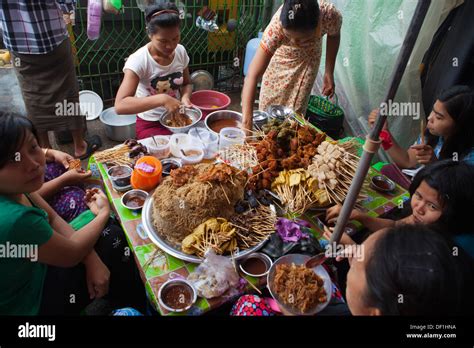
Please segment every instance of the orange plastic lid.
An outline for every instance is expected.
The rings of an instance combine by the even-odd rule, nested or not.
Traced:
[[[162,175],[162,166],[160,161],[156,158],[152,156],[145,156],[136,161],[134,169],[132,173],[131,180],[132,187],[136,189],[141,189],[146,191],[150,191],[158,185],[161,179]]]

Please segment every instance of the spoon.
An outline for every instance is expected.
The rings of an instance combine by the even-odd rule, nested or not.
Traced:
[[[329,256],[324,252],[315,255],[310,258],[304,263],[305,267],[309,268],[313,268],[323,264],[326,260],[331,258],[335,259],[339,256],[347,257],[346,252],[347,254],[347,248],[342,249],[344,250],[339,251],[334,254],[329,253]]]
[[[321,253],[320,253],[312,257],[305,262],[305,267],[309,268],[313,268],[318,266],[324,263],[328,258],[325,252]]]

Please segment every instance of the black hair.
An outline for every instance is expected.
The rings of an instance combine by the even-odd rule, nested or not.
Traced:
[[[174,3],[169,2],[165,2],[157,5],[148,6],[145,11],[146,26],[148,34],[156,34],[159,28],[166,28],[179,27],[181,23],[179,15],[179,11],[177,7]],[[171,12],[167,12],[157,15],[153,17],[154,14],[160,11],[164,11],[165,10],[175,11],[176,13]]]
[[[474,233],[474,219],[465,211],[474,208],[474,167],[464,161],[453,161],[449,160],[438,161],[430,164],[421,169],[414,178],[409,188],[410,195],[412,196],[423,181],[438,192],[438,197],[442,204],[442,214],[437,223],[446,228],[454,235],[465,233]]]
[[[432,226],[406,224],[384,231],[375,242],[372,251],[366,261],[366,290],[362,300],[366,306],[378,308],[383,315],[444,315],[465,314],[461,311],[473,310],[465,306],[472,301],[472,263],[464,253],[454,247],[452,241],[446,238],[436,229]]]
[[[5,113],[0,110],[0,149],[3,149],[0,152],[0,169],[2,169],[9,161],[14,160],[16,154],[24,143],[28,130],[32,132],[37,139],[37,133],[34,126],[29,119],[18,114],[12,113]]]
[[[308,31],[316,29],[319,19],[320,9],[317,0],[285,0],[280,14],[280,18],[283,28],[298,31]]]
[[[442,91],[437,98],[444,106],[451,117],[454,121],[454,131],[452,135],[446,139],[440,152],[440,159],[452,158],[456,152],[460,160],[473,149],[474,145],[474,92],[469,86],[457,85]],[[432,135],[427,129],[425,132],[428,144],[434,148],[439,140],[439,137]]]

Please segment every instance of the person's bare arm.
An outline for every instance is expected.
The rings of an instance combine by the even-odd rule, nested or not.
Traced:
[[[325,73],[329,73],[333,76],[336,59],[336,58],[340,44],[340,32],[335,35],[327,36],[326,52],[326,56]]]
[[[384,228],[394,226],[395,222],[392,220],[372,217],[354,208],[350,215],[350,220],[354,220],[358,221],[368,229],[372,232]],[[326,212],[326,220],[328,224],[335,224],[340,214],[343,205],[338,204],[330,208]]]
[[[395,221],[393,220],[381,218],[372,217],[362,213],[357,215],[355,219],[355,220],[359,221],[362,225],[366,227],[369,231],[373,232],[377,231],[381,229],[387,228],[395,226]]]
[[[158,107],[163,106],[173,112],[179,107],[180,103],[175,99],[165,94],[157,94],[152,96],[142,97],[135,97],[136,90],[139,83],[139,78],[137,74],[129,69],[125,69],[124,78],[117,93],[114,106],[117,114],[135,114],[151,110]]]
[[[253,106],[255,98],[256,88],[258,82],[262,77],[270,62],[272,56],[259,46],[249,68],[244,84],[242,92],[242,109],[243,121],[242,126],[243,130],[248,132],[252,130],[253,126]]]
[[[109,217],[109,213],[100,213],[91,223],[84,227],[82,233],[75,233],[70,239],[54,231],[50,240],[39,247],[38,260],[43,263],[59,267],[73,267],[83,260],[92,250],[101,232],[100,225],[105,225]]]
[[[72,250],[71,259],[64,260],[66,259],[64,257],[52,258],[48,255],[46,255],[44,260],[50,260],[45,263],[61,267],[70,267],[82,261],[85,264],[96,261],[98,256],[93,249],[95,242],[108,221],[110,210],[108,209],[101,210],[94,220],[79,230],[78,233],[52,209],[46,201],[37,193],[34,193],[29,196],[37,206],[47,212],[50,224],[56,234],[62,238],[56,238],[53,243],[60,243],[65,251],[70,250],[75,248],[77,250]],[[83,257],[78,260],[76,259],[77,253],[81,254],[83,252],[84,244],[88,245],[90,239],[78,236],[82,234],[92,236],[96,236],[91,246],[86,249],[91,249],[83,255]],[[73,245],[62,240],[65,239],[73,242]],[[46,248],[46,252],[48,252],[50,248]],[[51,260],[58,263],[50,263]],[[71,262],[71,264],[66,263]]]
[[[193,89],[193,85],[191,84],[191,80],[190,76],[189,69],[190,68],[186,67],[183,72],[183,86],[182,86],[180,91],[181,95],[181,100],[186,106],[190,106],[192,105],[191,100],[190,100]]]
[[[411,148],[407,150],[401,147],[392,136],[393,145],[386,151],[397,166],[402,169],[411,168],[415,167],[418,163],[416,157],[416,151]]]

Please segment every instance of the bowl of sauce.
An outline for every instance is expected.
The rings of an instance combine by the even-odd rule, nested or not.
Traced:
[[[244,259],[240,262],[239,267],[241,271],[247,275],[255,277],[261,277],[267,275],[273,263],[272,259],[270,257],[263,253],[256,252],[249,255]]]
[[[170,175],[171,170],[177,169],[181,167],[182,166],[180,161],[176,159],[174,159],[169,158],[167,159],[161,160],[163,169],[162,172],[163,176],[167,176]]]
[[[389,192],[393,191],[396,187],[395,183],[386,177],[382,175],[377,175],[373,177],[372,177],[370,185],[373,189],[383,192]]]
[[[161,306],[167,310],[171,312],[183,312],[189,309],[196,302],[197,298],[197,293],[193,286],[187,280],[183,279],[176,278],[166,281],[160,288],[158,294],[158,299]]]
[[[195,164],[199,163],[203,160],[204,154],[203,148],[199,147],[188,146],[182,148],[181,151],[180,157],[184,165],[185,164]]]
[[[218,135],[223,128],[233,127],[234,128],[240,128],[242,124],[242,115],[241,113],[229,110],[218,110],[220,111],[211,112],[205,120],[205,126],[209,131]]]
[[[145,201],[149,194],[145,191],[137,189],[133,189],[124,194],[121,199],[122,205],[128,209],[133,210],[137,210],[141,209],[144,205]]]
[[[128,166],[124,165],[117,165],[119,166],[114,166],[109,169],[108,170],[108,174],[111,180],[113,185],[116,187],[126,187],[130,185],[130,181],[132,173],[132,168]]]

